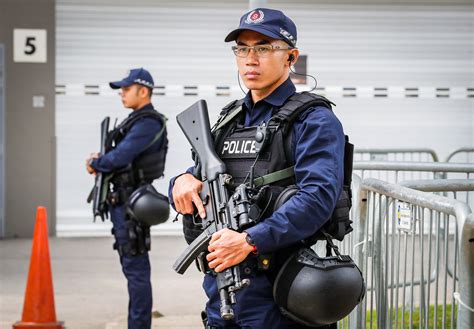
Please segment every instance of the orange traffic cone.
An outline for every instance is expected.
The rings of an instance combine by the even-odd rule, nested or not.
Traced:
[[[51,329],[63,329],[63,322],[56,322],[52,276],[49,250],[46,211],[46,207],[37,207],[36,222],[34,233],[29,272],[23,308],[22,320],[13,324],[13,329],[28,329],[32,328]]]

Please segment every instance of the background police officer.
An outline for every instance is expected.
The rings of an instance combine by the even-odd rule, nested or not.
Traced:
[[[293,182],[299,189],[282,207],[263,216],[262,221],[242,232],[224,229],[214,234],[209,245],[208,266],[218,272],[237,264],[249,264],[255,252],[259,254],[273,254],[273,269],[269,271],[254,270],[251,264],[250,285],[237,293],[237,302],[234,307],[235,316],[232,321],[221,319],[219,311],[219,298],[214,274],[209,273],[205,275],[203,286],[209,299],[206,307],[209,328],[305,328],[299,324],[282,315],[272,296],[272,281],[279,266],[278,255],[314,235],[330,217],[342,189],[343,177],[344,135],[340,122],[327,107],[316,106],[305,110],[295,120],[287,137],[291,139],[289,161],[282,152],[284,141],[275,137],[267,148],[267,154],[260,157],[255,166],[255,176],[262,176],[265,172],[281,169],[280,163],[290,162],[294,164]],[[232,47],[235,54],[239,74],[249,91],[241,103],[242,113],[235,116],[229,124],[231,128],[222,127],[216,144],[218,153],[225,163],[227,170],[237,182],[246,181],[250,167],[255,160],[255,155],[250,160],[248,154],[237,154],[237,147],[231,155],[223,151],[222,144],[249,138],[245,132],[253,127],[253,133],[262,122],[268,123],[271,117],[278,112],[297,90],[289,78],[289,69],[298,59],[299,52],[296,47],[297,33],[295,24],[280,11],[260,8],[243,15],[240,21],[240,26],[226,37],[225,42],[236,41],[236,46]],[[193,214],[195,206],[201,218],[205,216],[205,210],[198,193],[202,188],[202,182],[193,175],[193,168],[170,181],[170,193],[175,209],[182,214]]]
[[[134,110],[122,123],[109,133],[107,140],[106,153],[102,155],[94,152],[86,161],[88,173],[99,172],[110,175],[113,189],[108,196],[109,209],[113,226],[112,232],[115,238],[114,249],[118,250],[123,272],[128,281],[129,303],[128,328],[135,329],[151,329],[152,293],[150,278],[150,265],[148,251],[150,247],[149,227],[132,219],[126,214],[125,203],[132,192],[141,185],[149,183],[163,175],[164,165],[167,148],[167,141],[164,117],[156,111],[151,103],[151,97],[154,84],[153,79],[149,72],[142,68],[130,70],[129,75],[120,81],[109,83],[112,89],[121,89],[121,99],[125,108]]]

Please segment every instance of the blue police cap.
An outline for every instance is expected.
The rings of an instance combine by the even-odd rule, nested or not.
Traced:
[[[150,73],[146,70],[142,68],[137,68],[135,69],[131,69],[126,77],[119,81],[111,82],[109,84],[112,89],[118,89],[122,87],[126,87],[133,84],[137,84],[142,85],[146,87],[153,88],[154,86],[154,82],[152,77]]]
[[[229,33],[225,39],[225,42],[235,41],[240,33],[245,30],[251,30],[272,38],[282,40],[286,42],[292,47],[296,47],[297,35],[297,31],[296,26],[293,21],[279,10],[264,8],[257,8],[243,15],[240,20],[240,24],[238,28]]]

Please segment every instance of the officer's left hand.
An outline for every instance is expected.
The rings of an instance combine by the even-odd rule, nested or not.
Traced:
[[[89,157],[89,158],[86,159],[86,169],[89,174],[91,174],[95,173],[95,169],[90,165],[91,161],[98,158],[100,155],[100,154],[96,152],[97,153],[91,153]]]
[[[209,267],[217,272],[220,272],[230,267],[241,263],[253,249],[246,241],[246,232],[241,233],[225,228],[213,234],[210,242],[208,248],[210,252],[206,257],[208,262]]]

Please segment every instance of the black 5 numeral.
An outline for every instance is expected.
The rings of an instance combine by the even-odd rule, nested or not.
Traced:
[[[35,53],[36,49],[36,47],[33,42],[36,40],[36,37],[27,37],[26,40],[26,47],[27,47],[24,52],[27,55],[31,55]]]

